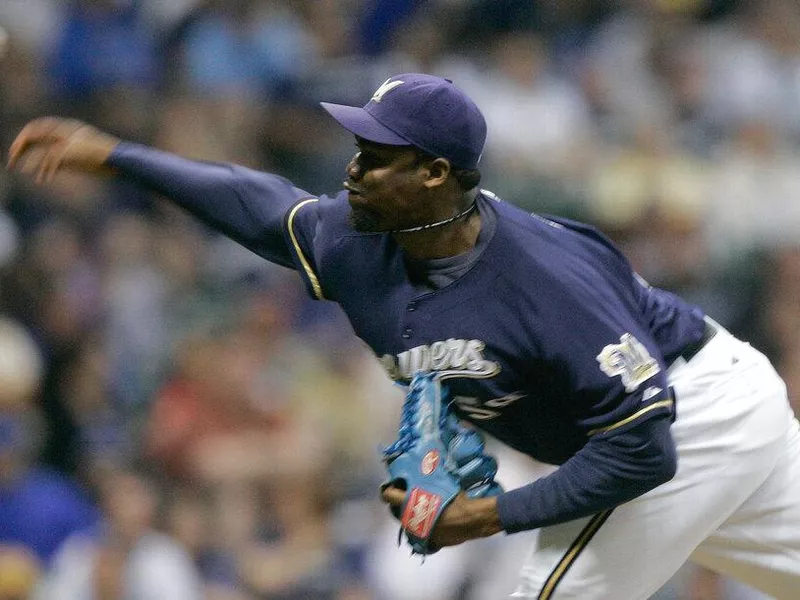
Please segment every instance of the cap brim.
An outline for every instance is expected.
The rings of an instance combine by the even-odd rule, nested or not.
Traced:
[[[383,125],[363,108],[358,107],[321,102],[321,106],[343,127],[355,135],[372,142],[389,145],[412,145],[410,142]]]

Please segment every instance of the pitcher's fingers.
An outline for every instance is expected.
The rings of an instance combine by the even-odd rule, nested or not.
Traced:
[[[31,177],[33,177],[38,170],[45,153],[45,152],[41,147],[33,146],[27,151],[19,156],[16,167],[21,174]]]
[[[45,151],[43,157],[41,158],[35,180],[37,184],[48,184],[52,181],[62,164],[70,144],[69,138],[67,138],[51,144],[45,147]]]
[[[43,184],[50,183],[53,179],[58,171],[69,148],[69,137],[67,139],[56,143],[49,147],[41,163],[37,180],[38,183]]]
[[[8,168],[15,168],[20,157],[33,145],[44,140],[54,132],[58,125],[57,120],[51,117],[43,117],[27,123],[13,141],[9,149]]]
[[[59,126],[58,136],[62,140],[53,145],[47,154],[42,168],[44,177],[43,183],[47,183],[51,182],[62,165],[70,149],[74,144],[78,144],[90,135],[92,128],[84,123],[77,121],[70,121]]]
[[[9,153],[7,161],[7,169],[13,169],[18,167],[19,159],[27,150],[32,143],[24,132],[21,132],[15,139],[9,149]]]
[[[77,121],[50,117],[42,117],[29,122],[20,132],[12,143],[9,149],[8,168],[14,168],[19,158],[33,145],[48,141],[55,141],[80,128],[83,124]]]
[[[383,501],[393,506],[401,506],[405,499],[406,491],[390,486],[382,489],[381,496]]]

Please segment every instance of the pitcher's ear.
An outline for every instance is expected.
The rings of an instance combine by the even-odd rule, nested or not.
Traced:
[[[444,184],[452,174],[452,166],[449,160],[444,158],[436,158],[427,165],[429,176],[424,185],[429,188],[433,188]]]

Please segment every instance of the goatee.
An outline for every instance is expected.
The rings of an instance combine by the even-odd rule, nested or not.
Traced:
[[[349,215],[349,222],[351,226],[355,231],[363,233],[375,233],[381,231],[378,218],[374,213],[358,208],[351,208]]]

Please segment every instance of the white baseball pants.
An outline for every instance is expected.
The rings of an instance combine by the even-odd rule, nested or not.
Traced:
[[[688,560],[735,578],[782,600],[800,599],[800,431],[787,400],[785,385],[762,354],[719,327],[719,333],[687,363],[681,359],[669,369],[668,378],[675,391],[677,417],[672,429],[679,460],[676,476],[669,482],[628,503],[596,516],[541,529],[521,572],[521,580],[512,598],[603,600],[644,600],[657,591]]]

